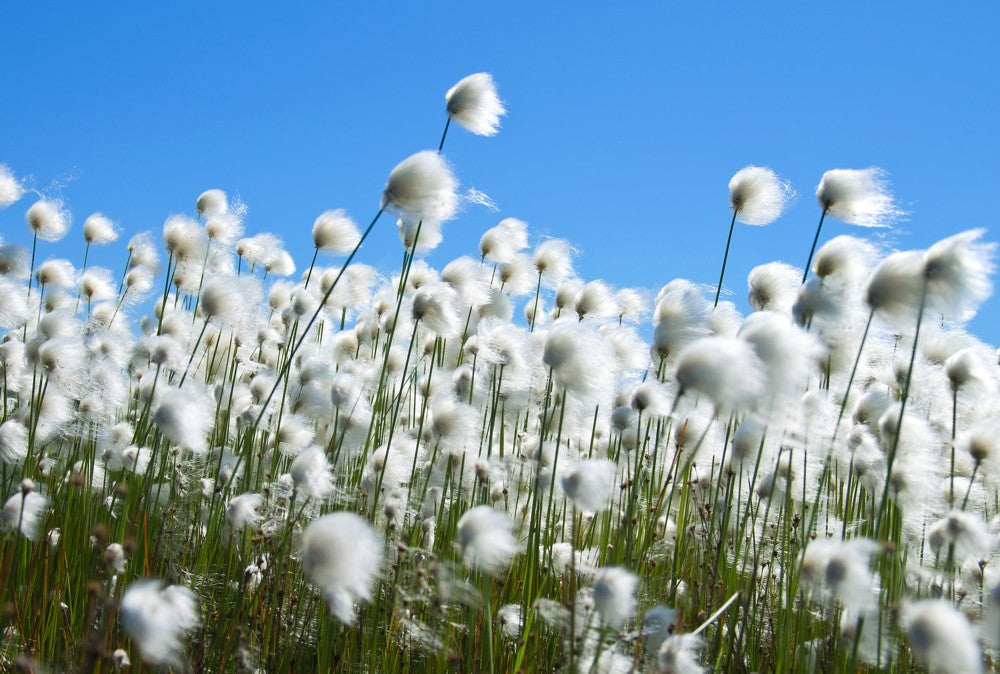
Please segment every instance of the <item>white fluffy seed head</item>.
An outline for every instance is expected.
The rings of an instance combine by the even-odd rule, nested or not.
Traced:
[[[866,301],[870,307],[889,318],[910,321],[914,319],[921,300],[923,281],[923,254],[919,251],[903,251],[888,256],[877,266],[869,280],[866,295]]]
[[[21,490],[9,497],[5,503],[2,512],[2,521],[4,528],[19,531],[27,538],[32,541],[37,540],[40,528],[43,522],[49,501],[46,497],[36,491],[32,491],[33,485],[28,486],[23,481]]]
[[[480,252],[482,257],[496,263],[509,263],[515,255],[528,246],[527,225],[524,221],[511,217],[506,218],[483,234],[480,240]]]
[[[361,236],[357,225],[344,209],[326,210],[316,218],[313,225],[312,234],[315,247],[321,251],[347,255],[359,243]]]
[[[512,532],[514,524],[509,515],[499,512],[488,506],[480,505],[469,510],[459,519],[457,532],[459,545],[467,565],[488,573],[495,573],[504,569],[519,549],[517,542]]]
[[[163,393],[153,418],[156,427],[163,435],[186,450],[196,453],[204,453],[208,450],[207,437],[214,422],[214,404],[205,393],[187,386],[184,390],[172,388]]]
[[[817,188],[816,195],[820,205],[829,215],[849,224],[866,227],[877,227],[888,226],[904,214],[896,206],[887,184],[885,173],[881,168],[859,169],[835,169],[825,172]]]
[[[788,182],[782,180],[768,167],[748,166],[737,172],[729,182],[730,203],[739,222],[750,225],[767,225],[778,218],[794,195],[794,191]]]
[[[353,623],[356,615],[355,604],[366,603],[371,599],[373,587],[381,568],[383,555],[381,538],[367,522],[356,514],[347,512],[335,512],[316,519],[307,526],[302,537],[302,566],[307,577],[322,590],[330,610],[337,619],[348,625]]]
[[[506,111],[498,95],[495,83],[489,73],[482,72],[467,76],[454,85],[445,95],[447,111],[450,117],[467,130],[477,135],[492,136],[497,134],[501,118]]]
[[[952,606],[951,602],[941,599],[930,599],[921,601],[904,603],[901,612],[901,623],[914,656],[931,671],[950,672],[957,674],[977,674],[982,671],[981,653],[973,627],[965,616]]]
[[[619,567],[607,567],[599,570],[595,576],[593,597],[595,609],[600,616],[602,623],[614,629],[621,629],[634,614],[636,606],[636,600],[635,595],[638,584],[638,577],[626,569]]]
[[[614,489],[616,485],[616,467],[614,463],[608,460],[596,459],[585,459],[577,462],[561,477],[561,485],[563,490],[578,510],[588,514],[605,511],[610,507]]]
[[[220,189],[209,189],[202,193],[196,200],[196,210],[199,216],[207,218],[225,214],[229,209],[228,199],[226,193]]]
[[[683,390],[693,390],[705,394],[719,406],[746,409],[752,407],[764,389],[765,378],[763,364],[751,345],[737,338],[717,336],[700,338],[686,347],[678,358],[676,377]]]
[[[132,583],[126,590],[120,604],[121,620],[126,630],[138,647],[144,659],[151,664],[181,666],[184,647],[183,638],[186,633],[196,628],[200,622],[194,593],[186,587],[172,585],[164,588],[160,580],[143,580]]]
[[[6,208],[19,200],[24,193],[24,187],[17,179],[10,168],[5,164],[0,163],[0,208]]]
[[[927,284],[927,302],[947,319],[967,319],[974,315],[979,306],[992,292],[991,276],[995,267],[996,244],[980,242],[985,229],[973,229],[951,236],[936,243],[925,252],[923,274]]]
[[[61,202],[43,199],[38,201],[29,208],[26,214],[26,220],[33,233],[40,239],[47,241],[57,241],[64,237],[70,226],[70,215]]]
[[[118,232],[114,223],[104,215],[100,213],[94,213],[85,220],[83,227],[83,235],[86,243],[100,245],[114,242],[118,237]]]
[[[381,207],[397,213],[406,221],[424,221],[425,225],[439,223],[448,220],[456,213],[459,201],[456,191],[458,183],[446,161],[434,151],[426,150],[412,155],[401,162],[391,171],[382,196]]]
[[[573,249],[567,241],[560,239],[549,239],[539,244],[536,248],[534,254],[534,264],[538,273],[542,275],[543,280],[551,287],[557,284],[572,274],[572,259]]]

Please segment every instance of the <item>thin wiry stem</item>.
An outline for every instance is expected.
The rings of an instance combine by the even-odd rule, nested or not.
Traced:
[[[736,218],[739,212],[737,209],[734,209],[733,215],[731,220],[721,271],[713,306],[717,306],[719,301],[720,296],[731,243],[732,235],[733,235]]]
[[[820,235],[823,223],[827,214],[828,210],[824,209],[821,215],[807,261],[805,266],[802,283],[805,283],[808,278],[811,266],[811,264]]]

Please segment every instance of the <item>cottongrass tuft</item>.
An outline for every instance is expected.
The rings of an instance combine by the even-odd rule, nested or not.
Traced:
[[[448,115],[464,128],[477,135],[486,136],[496,135],[499,129],[500,119],[506,112],[502,102],[500,101],[494,81],[489,73],[482,72],[466,76],[448,90],[445,96]]]
[[[945,600],[940,598],[904,603],[901,613],[901,622],[911,649],[915,657],[932,672],[949,672],[955,674],[977,674],[983,671],[981,655],[975,632],[966,617]]]
[[[383,543],[381,538],[367,522],[356,514],[347,512],[334,512],[312,521],[305,529],[302,539],[302,568],[311,582],[319,587],[332,614],[345,625],[352,625],[356,617],[356,605],[368,603],[372,597],[373,586],[381,570],[383,555]]]
[[[421,222],[430,227],[450,219],[457,211],[459,200],[456,190],[458,183],[446,161],[437,153],[428,150],[416,153],[400,162],[391,172],[383,192],[381,207],[396,212],[406,220],[414,223]]]
[[[457,525],[458,543],[461,549],[465,563],[471,567],[489,574],[495,574],[505,569],[512,557],[518,553],[519,546],[512,532],[514,524],[509,515],[499,512],[488,506],[482,505],[474,507],[463,514]]]
[[[730,204],[734,211],[736,220],[744,224],[759,226],[770,224],[780,216],[789,202],[794,196],[794,191],[789,183],[779,178],[775,172],[767,167],[748,166],[735,173],[729,183]]]
[[[864,227],[882,227],[890,225],[904,214],[895,204],[893,197],[888,188],[885,172],[881,169],[875,167],[866,169],[833,169],[824,173],[816,191],[816,195],[820,205],[829,215],[846,223]]]
[[[25,191],[23,185],[16,177],[11,169],[5,164],[0,163],[0,208],[4,208],[8,207],[19,200]]]
[[[607,567],[598,570],[594,580],[593,595],[595,609],[599,615],[603,624],[614,629],[621,629],[634,616],[636,605],[636,590],[638,586],[638,577],[629,570],[619,567]]]
[[[70,215],[61,202],[42,199],[33,204],[28,210],[25,216],[30,229],[39,239],[52,242],[58,241],[64,237],[70,226]]]
[[[156,579],[135,581],[127,587],[120,603],[121,620],[126,630],[138,647],[144,660],[153,665],[180,667],[182,663],[182,655],[185,645],[183,640],[187,633],[198,627],[200,623],[195,595],[189,588],[176,585],[163,586],[163,582]]]

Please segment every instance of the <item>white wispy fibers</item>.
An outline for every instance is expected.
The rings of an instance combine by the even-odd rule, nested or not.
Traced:
[[[78,280],[81,298],[89,303],[114,298],[117,293],[113,283],[110,270],[100,267],[92,267],[81,274]]]
[[[612,350],[608,341],[603,335],[587,323],[560,323],[553,326],[546,335],[543,356],[543,362],[552,369],[553,378],[561,386],[571,391],[588,396],[598,396],[610,393],[616,374],[616,369]]]
[[[280,249],[273,252],[265,258],[263,262],[266,272],[278,276],[289,276],[295,273],[296,267],[294,260],[286,250]]]
[[[163,240],[168,252],[178,259],[197,259],[200,263],[205,244],[205,235],[198,223],[189,217],[181,215],[171,215],[165,221],[163,227]]]
[[[118,573],[124,572],[127,561],[126,553],[124,547],[119,543],[112,543],[106,547],[102,556],[105,563],[114,569]]]
[[[753,407],[763,390],[766,379],[763,364],[750,344],[740,339],[730,337],[712,336],[699,339],[686,347],[678,357],[676,377],[682,391],[691,390],[706,394],[718,407],[746,409]]]
[[[26,458],[28,450],[28,429],[23,423],[16,419],[10,418],[0,424],[0,461],[9,466],[20,466]]]
[[[224,322],[233,322],[244,312],[254,309],[260,300],[260,290],[256,283],[250,279],[222,273],[212,275],[205,279],[201,294],[199,308],[207,318],[215,318]]]
[[[24,188],[20,181],[16,178],[11,169],[5,164],[0,163],[0,208],[4,208],[8,207],[20,199],[24,192]]]
[[[405,220],[417,222],[421,221],[428,226],[448,220],[455,214],[459,201],[456,191],[458,183],[446,161],[434,151],[426,150],[414,154],[400,162],[390,173],[381,201],[381,207],[395,212]]]
[[[638,322],[649,309],[648,299],[643,291],[631,288],[624,288],[619,290],[615,294],[615,300],[618,306],[618,315],[621,320]]]
[[[30,253],[26,248],[17,244],[2,244],[0,247],[0,276],[7,276],[12,279],[19,280],[27,279],[30,275]]]
[[[904,214],[896,205],[889,189],[884,170],[873,167],[865,169],[834,169],[825,171],[817,188],[816,197],[824,212],[846,223],[864,227],[881,227],[889,225]]]
[[[927,305],[937,310],[946,319],[966,320],[976,313],[977,308],[992,292],[991,276],[995,267],[994,259],[996,250],[996,243],[984,243],[979,240],[986,231],[982,229],[973,229],[946,238],[929,247],[924,254],[923,276],[927,284]]]
[[[26,220],[33,233],[40,239],[47,241],[57,241],[64,237],[70,226],[70,215],[61,202],[42,199],[31,206],[26,213]]]
[[[801,573],[803,581],[820,592],[822,596],[835,598],[845,609],[855,615],[875,605],[877,600],[877,584],[873,573],[870,568],[872,557],[882,549],[882,545],[875,541],[863,538],[845,540],[821,539],[809,543],[802,561]]]
[[[500,118],[506,111],[498,95],[495,83],[489,73],[479,72],[465,77],[448,90],[445,96],[448,115],[464,128],[477,135],[488,136],[496,135],[499,129]]]
[[[153,271],[157,270],[159,265],[159,254],[155,246],[152,241],[152,235],[147,231],[143,231],[133,236],[129,241],[127,247],[129,254],[129,265],[130,269],[134,269],[138,267],[143,267]]]
[[[917,660],[933,672],[948,672],[954,674],[977,674],[983,671],[982,657],[974,629],[966,617],[944,599],[929,599],[915,602],[904,602],[900,613],[901,623],[905,631],[910,648]]]
[[[464,322],[459,310],[458,294],[449,284],[440,282],[434,282],[420,287],[414,294],[412,298],[411,314],[413,319],[435,334],[447,339],[457,337],[461,332]]]
[[[349,512],[334,512],[312,521],[305,529],[302,540],[302,567],[309,580],[320,588],[332,614],[345,625],[353,624],[356,616],[355,605],[370,602],[373,587],[381,568],[383,556],[383,543],[377,532],[360,516]]]
[[[657,663],[662,674],[701,674],[705,671],[700,662],[700,651],[703,646],[703,641],[699,635],[688,633],[667,636],[660,645],[657,654]]]
[[[44,520],[45,514],[49,504],[48,498],[34,490],[33,484],[27,479],[22,485],[21,490],[8,498],[4,505],[2,514],[4,527],[11,530],[19,531],[30,540],[34,541],[38,539],[39,529]]]
[[[425,253],[435,249],[443,240],[442,223],[404,218],[399,218],[397,222],[398,236],[406,251],[418,253]]]
[[[778,177],[776,173],[767,167],[747,166],[736,173],[729,182],[730,203],[736,220],[744,224],[760,226],[769,224],[778,218],[794,195],[794,191],[789,183]]]
[[[244,493],[229,499],[226,510],[226,518],[228,526],[234,531],[240,531],[248,527],[255,528],[262,518],[258,511],[263,502],[263,497],[256,493]]]
[[[581,320],[586,317],[602,318],[616,316],[618,312],[618,306],[611,288],[601,280],[595,280],[587,283],[582,287],[576,297],[574,309]]]
[[[225,214],[229,209],[228,197],[224,191],[220,189],[214,188],[205,191],[196,199],[196,210],[199,216],[207,218]]]
[[[825,243],[816,253],[813,270],[817,277],[824,280],[829,279],[837,279],[846,282],[853,282],[875,263],[876,255],[876,249],[871,243],[865,240],[846,235],[840,235]]]
[[[560,239],[550,239],[540,243],[535,249],[533,257],[534,265],[544,284],[548,287],[555,287],[563,280],[572,274],[572,264],[573,248],[567,241]]]
[[[468,256],[463,256],[450,261],[441,271],[441,280],[453,287],[458,293],[464,303],[471,306],[479,306],[487,303],[490,299],[489,270],[479,262]]]
[[[520,549],[512,531],[514,523],[510,516],[485,505],[472,507],[458,520],[457,531],[458,541],[466,565],[487,573],[496,573],[505,569],[511,559]]]
[[[326,210],[316,218],[313,225],[312,234],[315,248],[328,253],[348,254],[360,243],[361,235],[357,225],[344,209]]]
[[[135,581],[125,590],[120,603],[121,622],[139,649],[145,661],[155,665],[178,667],[182,665],[183,641],[186,633],[198,627],[200,621],[195,594],[186,587],[175,585],[164,587],[162,581],[155,579]]]
[[[877,266],[869,280],[865,297],[868,306],[891,321],[912,323],[921,302],[923,283],[923,253],[919,251],[903,251],[889,255]]]
[[[200,454],[208,450],[207,437],[213,428],[215,404],[210,397],[195,387],[191,386],[183,389],[170,388],[158,394],[159,402],[152,420],[159,431],[168,439],[189,451]]]
[[[528,246],[527,223],[516,218],[510,217],[504,219],[499,223],[485,232],[480,239],[480,248],[481,258],[497,263],[506,263],[511,261],[516,254],[520,252]]]
[[[616,483],[616,466],[612,461],[601,459],[584,459],[573,464],[563,475],[560,482],[564,492],[578,510],[588,514],[605,511],[610,507]]]
[[[753,308],[758,311],[767,310],[790,314],[791,309],[797,298],[798,291],[801,284],[799,268],[780,262],[771,262],[753,268],[748,276],[748,301]]]
[[[613,629],[621,629],[633,617],[636,607],[636,591],[639,579],[636,575],[622,567],[605,567],[596,572],[593,590],[594,606],[603,624]]]
[[[291,465],[290,472],[297,493],[307,498],[324,499],[334,490],[334,483],[327,457],[322,447],[314,445],[303,450],[296,456]]]
[[[29,304],[29,298],[25,296],[22,285],[14,280],[9,280],[0,276],[0,329],[7,330],[12,330],[21,326],[28,322],[34,313]]]
[[[38,266],[35,272],[35,277],[39,284],[43,286],[53,286],[61,288],[69,288],[75,286],[75,271],[73,266],[68,260],[62,259],[52,259],[44,261]]]
[[[85,220],[83,226],[83,233],[84,239],[87,244],[92,244],[101,245],[113,242],[118,239],[118,232],[114,222],[104,215],[100,213],[94,213]]]
[[[928,527],[926,539],[930,549],[939,555],[946,554],[953,545],[955,558],[960,561],[967,556],[977,562],[988,560],[997,543],[997,539],[990,532],[987,523],[977,515],[954,509]]]
[[[748,317],[739,331],[739,338],[749,343],[764,365],[768,392],[774,396],[790,395],[802,392],[809,382],[810,377],[818,373],[820,359],[825,351],[819,338],[798,326],[787,315],[766,311],[758,311]]]

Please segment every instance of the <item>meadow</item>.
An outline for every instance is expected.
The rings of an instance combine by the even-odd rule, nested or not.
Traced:
[[[780,218],[793,188],[767,167],[747,166],[729,184],[731,220],[717,286],[668,278],[656,292],[579,278],[571,241],[537,238],[518,218],[506,217],[482,235],[479,248],[436,269],[426,262],[465,200],[446,157],[449,133],[497,134],[505,111],[491,76],[477,72],[446,93],[447,122],[437,147],[404,158],[388,175],[379,208],[359,224],[343,210],[322,211],[314,221],[312,259],[294,260],[275,234],[244,232],[245,205],[214,188],[192,197],[190,212],[167,216],[161,232],[128,233],[99,213],[72,232],[66,203],[27,191],[14,168],[0,164],[0,214],[6,227],[24,204],[24,244],[0,240],[0,500],[0,667],[6,671],[539,671],[610,672],[805,671],[986,672],[1000,648],[1000,570],[995,563],[1000,532],[1000,369],[997,350],[962,328],[992,291],[995,249],[980,229],[954,233],[925,250],[889,251],[865,234],[902,216],[879,169],[832,169],[816,188],[818,226],[803,268],[765,260],[746,279],[752,312],[745,316],[722,295],[726,262],[743,226],[764,226]],[[399,269],[380,270],[354,260],[375,226],[399,229]],[[79,259],[50,258],[46,247],[68,235],[79,238]],[[118,246],[121,267],[87,266],[94,246]],[[858,236],[822,237],[828,218],[858,226]]]

